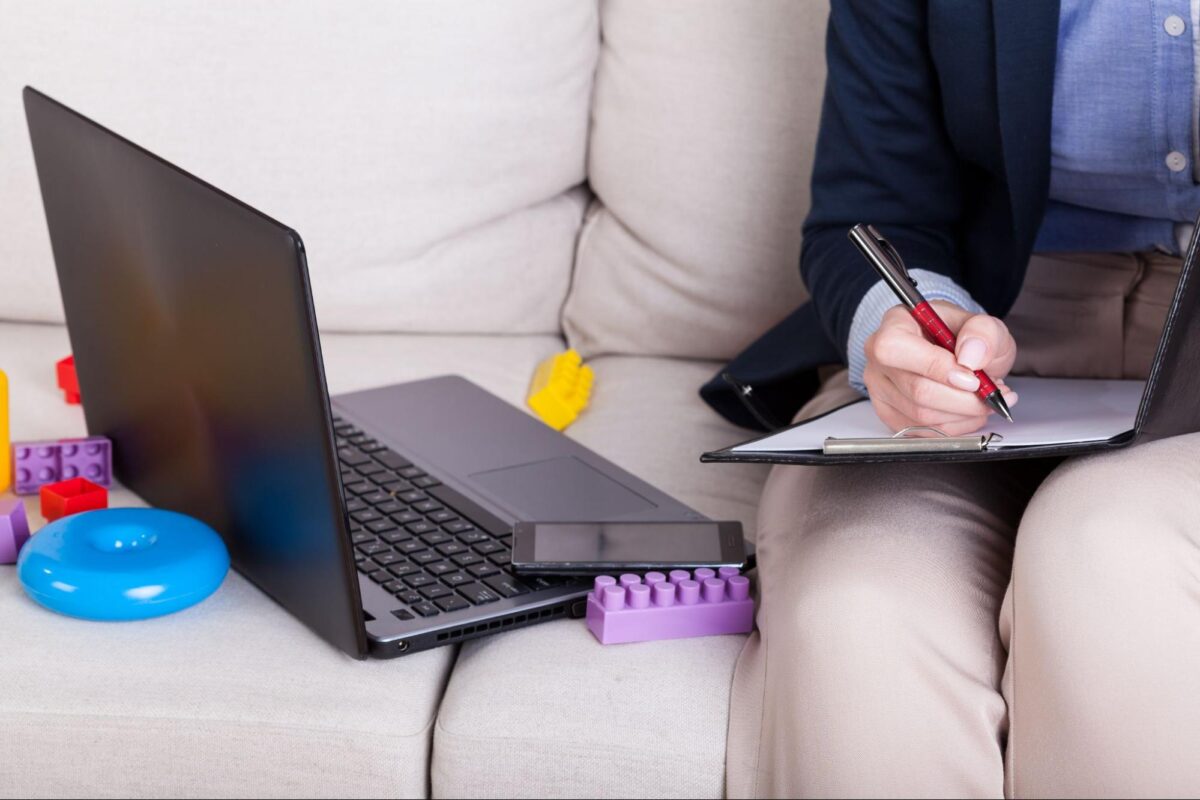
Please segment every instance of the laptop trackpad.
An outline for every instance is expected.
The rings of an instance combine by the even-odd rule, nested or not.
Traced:
[[[604,521],[655,508],[655,504],[575,457],[568,456],[520,465],[495,469],[472,474],[470,478],[479,488],[516,513],[521,521]]]

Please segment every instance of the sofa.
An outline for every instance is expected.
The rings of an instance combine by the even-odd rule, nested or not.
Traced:
[[[698,454],[748,436],[706,408],[696,390],[732,356],[805,299],[797,263],[823,79],[824,0],[692,0],[471,0],[355,3],[207,0],[0,0],[0,368],[11,378],[11,431],[17,440],[83,435],[84,415],[55,388],[54,363],[70,351],[20,99],[20,87],[32,85],[299,230],[306,242],[329,384],[333,393],[457,372],[519,407],[538,361],[571,345],[596,371],[593,402],[565,433],[714,518],[740,519],[752,538],[764,467],[699,464]],[[137,623],[91,623],[49,614],[24,597],[11,565],[0,567],[0,796],[686,796],[722,797],[731,678],[744,637],[730,636],[601,647],[579,620],[560,620],[389,661],[354,661],[320,640],[236,573],[208,600],[179,614]],[[112,505],[138,505],[138,498],[117,487]]]

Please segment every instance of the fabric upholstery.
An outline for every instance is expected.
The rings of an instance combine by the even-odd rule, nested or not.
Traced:
[[[808,179],[824,74],[823,45],[826,2],[777,0],[740,4],[709,0],[689,4],[686,15],[668,1],[609,0],[601,5],[603,44],[597,69],[588,173],[598,201],[589,214],[579,248],[576,277],[563,320],[571,342],[586,354],[665,355],[713,359],[731,357],[801,302],[803,295],[798,269],[801,224],[808,207]]]
[[[581,621],[563,620],[463,644],[439,713],[434,740],[432,781],[433,797],[696,797],[724,797],[724,759],[729,696],[734,664],[745,639],[742,635],[606,646],[598,644]]]
[[[390,661],[356,662],[323,642],[234,572],[212,598],[177,615],[136,623],[94,623],[68,619],[41,609],[23,595],[12,566],[0,566],[0,613],[5,642],[0,661],[0,730],[4,731],[7,757],[0,759],[0,796],[426,796],[433,723],[441,693],[456,655],[452,647]],[[561,346],[555,337],[469,337],[326,335],[323,344],[331,388],[339,391],[455,370],[511,401],[519,402],[534,363]],[[0,323],[0,366],[11,378],[13,435],[17,440],[82,435],[85,431],[81,408],[66,405],[55,385],[53,363],[69,350],[64,327]],[[138,504],[132,493],[120,488],[111,494],[112,505]],[[35,532],[43,523],[33,498],[27,504]]]
[[[61,320],[62,315],[20,97],[21,85],[32,85],[298,230],[306,243],[321,321],[326,329],[440,332],[557,333],[583,206],[583,184],[589,102],[598,41],[596,4],[587,2],[457,0],[454,4],[366,2],[350,6],[322,0],[299,7],[283,2],[113,0],[109,2],[0,0],[0,210],[4,211],[0,256],[5,284],[0,294],[0,319]]]
[[[702,452],[722,448],[747,438],[745,432],[716,417],[699,399],[694,389],[716,366],[710,362],[638,357],[603,357],[590,362],[596,375],[592,405],[568,431],[568,435],[635,473],[712,518],[742,520],[752,538],[757,502],[769,468],[764,465],[745,464],[731,465],[702,464],[698,459]]]
[[[464,644],[439,713],[432,768],[434,796],[660,797],[665,796],[722,797],[724,792],[723,763],[731,675],[744,637],[722,637],[610,646],[598,645],[580,621],[562,621]],[[714,367],[711,363],[651,358],[605,357],[591,362],[597,374],[593,401],[568,434],[712,517],[750,522],[766,471],[761,465],[704,465],[697,460],[701,449],[729,445],[740,435],[737,429],[708,412],[693,389]]]

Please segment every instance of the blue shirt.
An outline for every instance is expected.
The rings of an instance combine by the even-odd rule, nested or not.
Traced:
[[[1140,251],[1156,248],[1177,253],[1175,224],[1193,221],[1200,207],[1197,155],[1196,73],[1197,65],[1196,13],[1200,4],[1191,0],[1062,0],[1052,115],[1050,201],[1035,251]]]
[[[1200,0],[1061,0],[1051,128],[1051,171],[1048,207],[1034,249],[1038,252],[1069,251],[1132,252],[1156,249],[1179,253],[1177,227],[1192,223],[1200,210],[1200,67]],[[851,326],[847,350],[851,385],[865,394],[862,374],[866,364],[864,345],[896,298],[881,280],[861,300]],[[977,313],[984,309],[950,278],[931,271],[913,270],[925,298],[952,302]]]

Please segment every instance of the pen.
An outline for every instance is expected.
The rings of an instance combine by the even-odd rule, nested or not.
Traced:
[[[955,336],[918,289],[895,248],[871,225],[856,224],[849,232],[850,239],[910,312],[932,342],[954,353],[956,344]],[[987,404],[1011,423],[1013,418],[1000,390],[983,370],[974,370],[980,384],[975,393]]]

